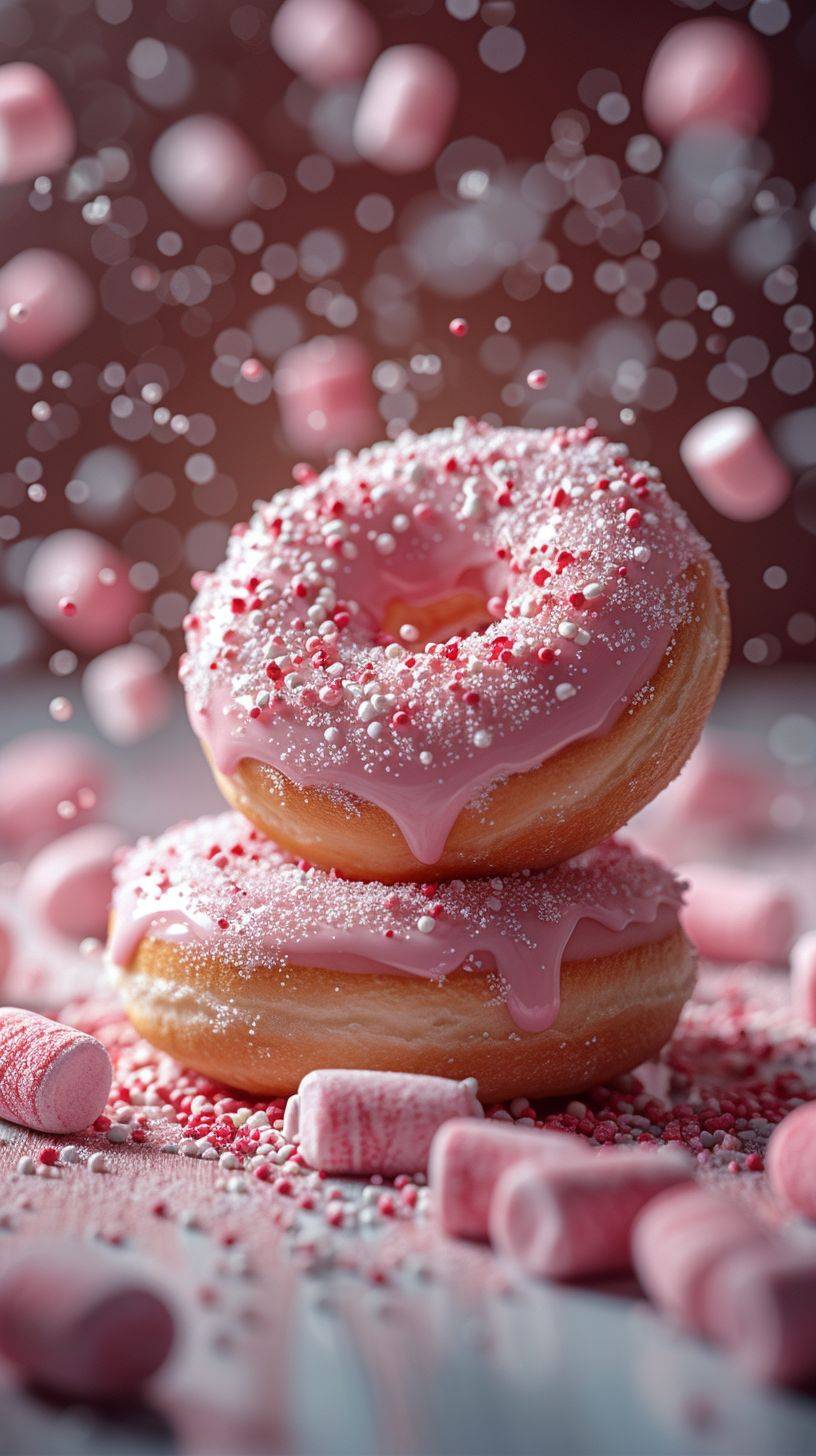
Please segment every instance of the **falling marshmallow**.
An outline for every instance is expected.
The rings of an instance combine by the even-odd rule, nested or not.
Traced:
[[[397,174],[419,171],[432,164],[446,140],[458,99],[458,82],[455,71],[445,57],[423,45],[400,45],[385,51],[374,64],[364,87],[354,122],[354,141],[360,155],[385,170]]]
[[[712,413],[697,423],[686,435],[680,445],[681,458],[701,493],[723,515],[732,520],[753,521],[769,516],[786,500],[790,487],[789,471],[774,451],[757,418],[746,408],[735,406]]]

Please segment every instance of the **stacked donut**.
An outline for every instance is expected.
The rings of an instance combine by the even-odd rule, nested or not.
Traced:
[[[326,1065],[477,1078],[485,1099],[569,1093],[639,1064],[666,1041],[693,983],[693,956],[678,924],[681,889],[666,869],[608,838],[676,775],[699,737],[724,669],[729,639],[724,583],[707,547],[669,496],[659,471],[598,434],[594,426],[529,431],[460,419],[450,428],[340,455],[321,475],[299,466],[297,482],[234,529],[225,563],[197,580],[181,671],[192,725],[233,812],[180,827],[131,851],[118,865],[110,949],[133,1023],[156,1045],[230,1084],[261,1093],[290,1093],[309,1070]]]

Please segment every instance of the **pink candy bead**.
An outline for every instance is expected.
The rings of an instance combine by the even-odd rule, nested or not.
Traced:
[[[204,114],[184,118],[167,129],[154,145],[150,159],[151,170],[157,185],[178,210],[191,220],[204,226],[219,227],[233,223],[250,209],[249,191],[252,180],[262,169],[262,163],[244,135],[229,122],[219,116]]]
[[[95,310],[95,293],[86,276],[71,258],[48,249],[32,248],[18,254],[0,269],[0,350],[11,358],[29,360],[42,359],[73,339],[89,324]]]
[[[578,1161],[565,1166],[548,1166],[535,1158],[518,1163],[501,1175],[490,1206],[489,1229],[493,1247],[531,1275],[553,1279],[578,1279],[623,1272],[631,1268],[630,1237],[635,1218],[656,1195],[690,1180],[694,1169],[690,1158],[680,1150],[658,1155],[644,1150],[602,1152],[595,1159]]]
[[[399,45],[386,50],[374,64],[365,85],[354,120],[354,143],[360,155],[390,173],[407,173],[422,170],[433,162],[445,142],[457,103],[458,83],[455,71],[446,58],[423,45]]]
[[[796,1108],[776,1127],[769,1141],[766,1156],[766,1166],[770,1185],[776,1197],[785,1208],[808,1219],[816,1221],[816,1103],[808,1103]]]
[[[791,997],[794,1013],[812,1026],[816,1026],[816,931],[809,931],[798,938],[791,952]]]
[[[168,717],[172,700],[170,688],[159,660],[149,649],[136,642],[101,653],[86,667],[82,681],[82,691],[89,712],[98,729],[113,742],[124,745],[139,741],[159,728]]]
[[[283,428],[291,444],[299,450],[328,452],[337,447],[354,448],[376,437],[380,422],[374,405],[370,360],[363,346],[353,339],[320,337],[286,352],[279,362],[274,381],[280,405]]]
[[[0,66],[0,184],[9,184],[56,172],[69,161],[75,146],[75,133],[73,121],[58,90],[49,76],[39,67],[23,61]]]
[[[379,38],[377,26],[369,11],[355,0],[285,0],[272,21],[271,36],[273,47],[284,62],[313,85],[322,89],[352,81],[365,74],[377,51]]]
[[[174,1339],[174,1320],[166,1301],[139,1276],[121,1267],[121,1257],[68,1241],[32,1249],[21,1258],[19,1252],[0,1278],[0,1352],[27,1379],[73,1399],[94,1400],[131,1396],[165,1363]]]
[[[104,824],[91,824],[70,831],[41,850],[28,865],[22,881],[21,894],[32,912],[53,930],[77,941],[89,935],[104,938],[112,890],[112,869],[115,852],[123,844],[123,836],[119,830]]]
[[[816,1252],[787,1242],[769,1240],[765,1245],[729,1254],[711,1272],[707,1303],[709,1329],[711,1338],[726,1349],[750,1378],[778,1384],[799,1385],[811,1382],[816,1375]]]
[[[652,1201],[636,1219],[632,1233],[632,1262],[642,1288],[655,1305],[689,1330],[706,1335],[711,1335],[711,1317],[707,1309],[708,1289],[711,1278],[720,1261],[739,1250],[754,1248],[769,1239],[768,1231],[734,1198],[710,1192],[701,1187],[680,1187],[665,1192]]]
[[[105,793],[107,776],[99,754],[90,741],[74,734],[53,731],[24,734],[0,749],[0,839],[17,847],[42,841],[63,833],[87,819]],[[60,806],[68,806],[70,818],[60,816]]]
[[[793,896],[779,879],[767,875],[706,863],[680,866],[677,872],[691,883],[681,918],[686,933],[701,955],[715,960],[756,962],[771,965],[784,964],[796,933],[798,913]]]
[[[129,563],[114,547],[101,538],[86,531],[71,529],[53,533],[37,547],[28,565],[24,585],[26,599],[32,611],[66,642],[80,651],[95,652],[114,646],[127,637],[131,621],[142,605],[142,596],[128,581]]]
[[[698,422],[685,436],[680,446],[681,458],[698,488],[712,506],[729,519],[751,521],[769,516],[786,500],[790,487],[790,476],[787,468],[774,451],[755,415],[743,407],[733,406],[713,413]]]
[[[503,1121],[488,1120],[480,1123],[456,1120],[445,1124],[433,1140],[429,1161],[429,1179],[436,1221],[445,1233],[455,1237],[483,1239],[488,1237],[490,1205],[499,1179],[509,1169],[522,1162],[536,1161],[541,1167],[554,1168],[592,1161],[592,1154],[584,1139],[560,1133],[517,1128]]]
[[[359,1174],[379,1173],[385,1176],[425,1170],[433,1134],[450,1118],[480,1118],[484,1115],[472,1081],[458,1082],[438,1077],[398,1073],[339,1069],[314,1071],[301,1080],[297,1095],[287,1101],[283,1133],[289,1140],[297,1136],[305,1161],[320,1172]]]
[[[112,1068],[106,1049],[92,1037],[32,1012],[12,1007],[0,1008],[0,1117],[36,1131],[62,1134],[84,1131],[103,1111],[111,1088]]]
[[[770,99],[770,76],[762,46],[747,25],[718,17],[686,21],[670,30],[657,47],[647,73],[643,96],[644,111],[652,129],[668,140],[692,125],[722,126],[749,136],[760,130],[767,116]]]

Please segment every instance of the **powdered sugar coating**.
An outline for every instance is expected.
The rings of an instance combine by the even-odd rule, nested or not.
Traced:
[[[576,739],[605,733],[654,674],[691,606],[692,584],[684,572],[707,553],[706,545],[670,499],[656,469],[632,460],[625,445],[608,442],[589,424],[576,429],[527,430],[460,419],[453,428],[375,445],[354,457],[343,451],[325,472],[259,506],[250,524],[235,527],[225,563],[196,582],[200,590],[186,623],[188,652],[180,668],[193,726],[225,774],[248,756],[279,770],[296,784],[350,792],[390,813],[418,860],[433,863],[462,807],[506,774],[530,770]],[[488,627],[421,646],[410,608],[449,597],[467,591],[487,604]],[[384,614],[396,600],[408,604],[395,638],[383,629]]]
[[[558,1013],[560,961],[602,955],[667,936],[676,928],[682,889],[667,869],[613,841],[556,868],[499,878],[395,886],[349,880],[290,860],[234,812],[178,826],[154,841],[143,839],[118,863],[113,904],[116,917],[109,951],[115,965],[127,968],[144,936],[182,945],[192,975],[199,954],[220,958],[250,979],[255,968],[292,964],[355,973],[391,972],[440,979],[461,966],[494,972],[514,1022],[527,1031],[543,1030]]]

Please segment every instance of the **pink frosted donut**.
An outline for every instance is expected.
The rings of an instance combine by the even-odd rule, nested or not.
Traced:
[[[770,102],[770,74],[761,44],[747,24],[717,17],[685,21],[671,29],[659,44],[651,61],[644,86],[643,105],[648,122],[660,136],[670,139],[692,125],[720,126],[751,136],[764,125]]]
[[[569,1092],[645,1059],[668,1037],[693,980],[693,960],[678,928],[679,886],[667,870],[620,845],[608,844],[547,872],[425,885],[351,881],[289,859],[238,814],[227,814],[174,828],[154,842],[145,839],[116,865],[110,954],[131,1020],[152,1043],[230,1085],[275,1094],[294,1092],[307,1072],[327,1067],[413,1073],[460,1080],[475,1075],[483,1098]]]
[[[104,1110],[111,1087],[112,1069],[107,1051],[96,1039],[84,1033],[29,1011],[14,1007],[1,1007],[0,1012],[0,1117],[36,1131],[61,1134],[84,1131]]]
[[[671,501],[657,471],[586,427],[545,431],[501,428],[462,419],[453,428],[341,455],[321,476],[283,493],[233,532],[226,563],[205,577],[186,624],[188,650],[181,667],[191,721],[227,798],[282,846],[356,878],[398,880],[510,871],[562,861],[613,832],[675,775],[699,735],[723,670],[729,637],[721,576],[704,543]]]
[[[252,180],[262,169],[262,164],[246,137],[230,122],[216,115],[203,114],[186,117],[170,126],[159,138],[151,151],[150,166],[157,185],[178,210],[194,222],[207,227],[221,227],[231,224],[250,210],[249,190]]]
[[[312,84],[321,88],[341,85],[362,76],[373,59],[378,46],[378,28],[370,12],[357,0],[286,0],[275,15],[271,29],[272,44],[283,61]]]
[[[90,824],[72,830],[39,851],[27,866],[21,885],[21,893],[31,911],[58,933],[78,941],[87,936],[104,937],[112,888],[113,859],[116,851],[123,843],[122,832],[109,825]]]
[[[389,172],[401,174],[422,170],[433,162],[446,140],[458,99],[458,78],[447,58],[425,45],[407,44],[389,48],[375,62],[361,96],[354,122],[354,141],[360,155]]]
[[[78,735],[56,730],[22,735],[0,748],[0,839],[17,848],[38,844],[77,827],[90,817],[106,792],[107,774],[100,753],[91,741]],[[64,817],[60,810],[66,806],[69,813]]]
[[[119,551],[102,538],[86,531],[72,529],[53,533],[38,546],[29,562],[24,585],[26,599],[32,611],[70,645],[81,651],[91,652],[102,651],[119,643],[127,636],[131,620],[142,606],[142,595],[129,583],[129,564]]]
[[[128,744],[139,741],[157,730],[167,720],[171,705],[171,692],[159,659],[150,649],[138,643],[132,642],[100,654],[86,667],[82,680],[82,691],[89,712],[98,729],[115,744]]]
[[[76,337],[89,323],[95,310],[95,294],[90,282],[77,264],[69,257],[48,249],[32,248],[18,254],[0,269],[0,350],[12,358],[29,360],[45,358]]]
[[[0,184],[14,183],[57,171],[69,161],[75,147],[75,133],[73,121],[58,90],[49,76],[39,67],[23,61],[0,66]]]

